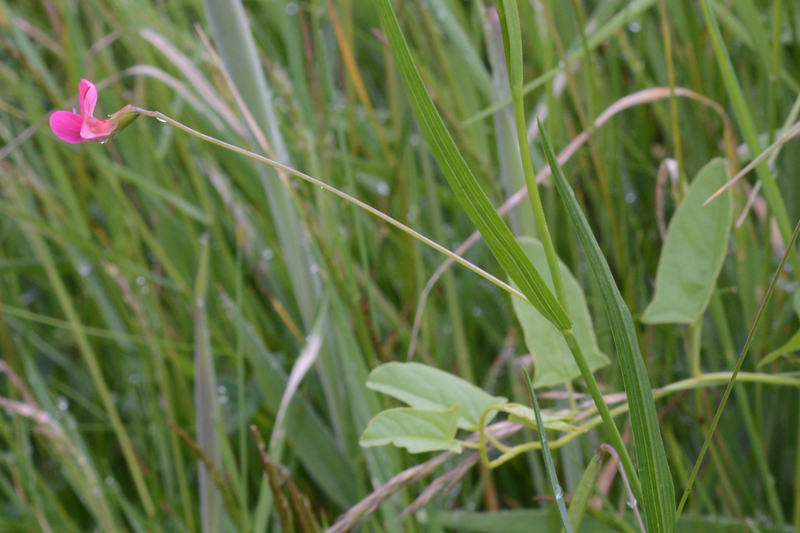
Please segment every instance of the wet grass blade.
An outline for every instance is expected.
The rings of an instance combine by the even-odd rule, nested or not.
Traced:
[[[630,407],[633,435],[638,459],[642,490],[640,495],[645,512],[648,531],[670,533],[674,532],[676,519],[674,487],[660,431],[652,390],[646,368],[641,354],[637,335],[631,314],[617,287],[608,265],[574,194],[559,164],[546,132],[540,124],[545,153],[551,167],[553,179],[577,233],[600,289],[616,346],[626,392]],[[631,475],[631,484],[637,483]]]
[[[547,439],[546,432],[537,400],[533,390],[531,379],[526,370],[523,368],[532,406],[536,414],[537,426],[537,431],[541,445],[546,467],[547,476],[552,488],[556,504],[558,508],[561,521],[566,533],[572,533],[572,529],[569,514],[564,502],[563,490],[559,483],[553,462],[552,456]]]
[[[393,52],[410,101],[425,138],[462,207],[481,232],[494,255],[509,276],[514,280],[533,306],[561,330],[569,329],[572,322],[514,238],[511,232],[497,213],[458,149],[426,89],[401,30],[390,0],[379,0],[378,7],[385,31]]]

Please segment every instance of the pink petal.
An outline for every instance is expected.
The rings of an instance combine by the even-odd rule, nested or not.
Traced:
[[[82,78],[79,85],[79,98],[81,110],[81,114],[88,117],[92,117],[97,101],[98,93],[94,84],[90,81]]]
[[[103,137],[108,137],[115,129],[116,125],[106,120],[100,120],[90,116],[84,115],[82,118],[82,125],[80,129],[80,136],[85,140],[95,139]]]
[[[73,144],[81,143],[84,139],[81,135],[81,129],[83,125],[83,117],[79,115],[65,111],[55,111],[50,118],[50,126],[56,136],[63,141]]]

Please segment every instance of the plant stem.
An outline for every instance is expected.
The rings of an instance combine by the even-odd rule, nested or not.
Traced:
[[[794,250],[794,246],[800,233],[800,220],[787,244],[786,251],[772,281],[756,316],[745,344],[741,352],[709,430],[694,468],[677,510],[678,519],[691,491],[691,487],[698,473],[704,457],[720,419],[732,389],[753,339],[761,318],[773,293],[787,260],[791,256],[797,257]]]
[[[521,32],[516,0],[504,0],[497,3],[498,13],[504,33],[508,66],[508,72],[518,140],[524,175],[534,216],[545,252],[556,296],[568,317],[569,315],[568,304],[555,249],[548,227],[536,180],[536,173],[534,169],[528,142],[523,95],[522,55]]]
[[[264,163],[273,167],[284,171],[311,183],[348,201],[426,244],[432,248],[471,270],[504,290],[530,304],[527,298],[519,291],[465,259],[384,213],[328,184],[281,163],[199,132],[159,112],[136,108],[136,112],[170,124],[198,138],[226,149]]]
[[[583,378],[593,399],[614,447],[619,453],[621,462],[627,473],[634,493],[637,499],[642,499],[642,491],[639,477],[617,427],[592,372],[587,363],[572,329],[561,332],[569,347],[581,372]]]

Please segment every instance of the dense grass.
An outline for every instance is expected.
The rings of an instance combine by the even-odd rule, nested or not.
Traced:
[[[198,131],[279,161],[365,202],[453,251],[475,230],[434,158],[415,117],[373,1],[245,2],[234,0],[0,0],[0,347],[3,374],[0,391],[0,532],[323,530],[392,477],[428,459],[392,447],[361,449],[357,440],[371,417],[396,404],[365,387],[369,371],[384,362],[414,359],[457,374],[494,394],[529,403],[521,367],[531,362],[508,292],[458,264],[446,271],[420,307],[425,283],[447,257],[353,204],[289,175],[144,116],[107,144],[66,145],[46,127],[50,111],[77,107],[77,82],[88,77],[100,87],[99,118],[129,104],[163,113]],[[563,166],[636,324],[678,498],[686,486],[730,374],[743,346],[800,213],[798,142],[793,140],[733,189],[734,230],[708,309],[691,325],[645,325],[638,321],[653,296],[664,230],[693,177],[714,157],[724,157],[731,176],[797,120],[800,100],[800,7],[796,2],[651,0],[548,1],[519,1],[528,134],[535,171],[548,167],[535,118],[540,118],[558,152],[588,128],[590,136]],[[677,531],[775,531],[800,526],[800,410],[796,356],[783,355],[760,367],[757,362],[785,344],[799,328],[798,255],[792,251],[743,365],[746,375],[733,389]],[[501,31],[481,1],[394,1],[394,7],[422,79],[466,163],[496,208],[524,186]],[[469,468],[478,458],[449,458],[422,479],[406,485],[361,522],[368,531],[517,531],[540,524],[543,532],[560,528],[541,456],[529,451],[495,469]],[[600,345],[612,364],[594,374],[604,395],[625,390],[602,295],[564,204],[548,178],[539,190],[556,252],[583,286]],[[625,504],[629,493],[612,463],[601,474],[582,531],[637,531]],[[612,437],[600,426],[552,452],[563,492],[573,495],[598,446]],[[397,517],[430,483],[461,465],[463,478],[416,513]],[[538,390],[541,409],[570,408],[565,391],[590,392],[580,378],[570,385]],[[505,218],[515,236],[540,236],[527,199]],[[463,257],[505,282],[509,278],[481,240]],[[629,107],[592,129],[595,119],[622,98],[647,89]],[[524,430],[507,438],[512,445],[538,439]],[[626,413],[616,418],[623,438],[631,439]],[[692,390],[659,389],[691,378]],[[462,514],[525,508],[516,515]],[[757,179],[753,207],[739,220]],[[251,425],[265,440],[262,459]],[[672,84],[690,91],[657,91]],[[219,58],[203,44],[206,34]]]

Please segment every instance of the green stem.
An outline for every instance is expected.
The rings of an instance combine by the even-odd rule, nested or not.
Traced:
[[[758,471],[765,489],[765,493],[773,518],[780,529],[784,528],[785,520],[775,482],[775,478],[771,473],[767,461],[762,440],[751,410],[749,397],[746,390],[742,384],[737,384],[734,389],[736,396],[736,402],[750,440]],[[710,308],[724,352],[726,360],[729,366],[734,366],[734,343],[719,291],[714,291],[710,304]]]
[[[597,409],[609,434],[612,444],[619,454],[623,467],[628,475],[636,499],[642,499],[642,491],[639,477],[630,456],[597,383],[588,364],[585,359],[577,340],[572,330],[562,331],[563,336],[569,347],[581,372],[583,378],[595,403]]]
[[[555,249],[548,227],[536,180],[536,173],[534,169],[528,142],[523,95],[522,55],[521,32],[516,0],[504,0],[497,3],[498,13],[504,32],[504,37],[508,66],[509,79],[519,146],[524,175],[534,216],[545,252],[555,291],[556,296],[568,317],[569,315],[568,304]]]
[[[774,291],[787,260],[791,256],[797,257],[793,250],[800,230],[800,220],[787,244],[787,248],[779,267],[774,276],[767,292],[756,316],[745,344],[741,352],[709,430],[697,461],[695,465],[677,510],[678,518],[681,513],[691,491],[691,487],[698,473],[706,452],[708,448],[732,389],[753,340],[761,318]]]
[[[740,86],[727,50],[724,45],[721,33],[715,16],[709,5],[709,0],[701,0],[701,5],[704,17],[710,33],[711,40],[724,83],[743,136],[753,158],[759,155],[762,151],[753,119],[745,101],[744,94]],[[785,204],[777,184],[766,163],[762,162],[756,168],[758,178],[762,181],[764,193],[770,210],[774,215],[784,242],[788,242],[791,236],[791,228]],[[796,253],[789,253],[788,258],[795,276],[800,272],[800,259]]]
[[[654,399],[662,398],[676,392],[716,386],[727,382],[733,377],[733,372],[716,372],[703,375],[676,382],[654,391]],[[482,417],[479,429],[479,446],[485,466],[493,468],[499,466],[525,452],[540,449],[540,442],[530,442],[509,448],[504,446],[508,450],[494,461],[488,461],[488,456],[483,454],[485,447],[480,447],[487,439],[494,444],[493,439],[483,428],[484,419]],[[741,372],[738,376],[737,382],[758,383],[775,386],[800,387],[800,378],[782,375]],[[578,426],[578,431],[566,435],[549,443],[551,448],[558,448],[568,443],[587,431],[604,424],[604,419],[600,415],[592,416],[599,411],[594,407],[582,412],[581,417],[593,416],[588,421]],[[629,404],[626,402],[609,410],[610,416],[616,418],[629,412]],[[486,413],[497,408],[496,406],[486,410]]]
[[[135,111],[143,115],[155,118],[162,122],[168,123],[198,138],[231,151],[261,162],[311,183],[346,200],[415,238],[458,263],[466,267],[504,290],[528,303],[528,299],[519,291],[465,259],[375,208],[355,198],[328,184],[281,163],[199,132],[159,112],[135,108]]]

